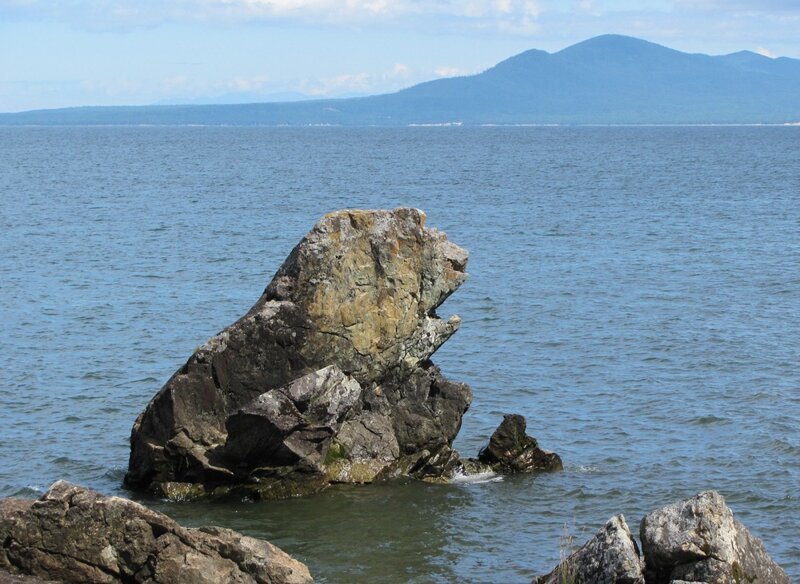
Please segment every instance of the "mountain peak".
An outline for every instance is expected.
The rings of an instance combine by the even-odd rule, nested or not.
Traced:
[[[774,60],[773,58],[748,50],[743,50],[722,56],[722,58],[728,61],[747,63],[765,63]]]
[[[604,34],[576,43],[554,54],[564,56],[583,56],[589,54],[594,54],[603,57],[635,53],[641,55],[653,54],[678,53],[679,51],[648,41],[634,37],[615,34]]]

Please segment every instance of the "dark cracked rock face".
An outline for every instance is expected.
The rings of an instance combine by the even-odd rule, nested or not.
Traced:
[[[214,527],[185,529],[166,516],[129,500],[116,497],[104,497],[93,491],[59,480],[38,500],[4,499],[0,503],[0,581],[39,582],[43,580],[83,584],[87,583],[192,584],[226,582],[244,584],[306,584],[312,581],[307,567],[268,542],[248,537],[231,530]]]
[[[478,458],[479,462],[488,466],[496,472],[506,473],[554,471],[563,469],[562,459],[555,453],[544,450],[540,448],[537,440],[526,433],[527,427],[526,419],[518,414],[507,414],[499,426],[492,435],[488,445],[480,451]]]
[[[434,479],[452,469],[452,445],[471,400],[469,387],[446,380],[429,358],[458,328],[460,318],[439,319],[435,309],[466,280],[467,252],[447,240],[443,233],[424,227],[424,214],[415,208],[390,211],[340,211],[324,216],[293,250],[255,305],[241,318],[200,347],[155,396],[133,426],[127,486],[151,490],[176,498],[241,491],[256,497],[284,497],[314,492],[333,482],[369,482],[381,477],[407,474]]]

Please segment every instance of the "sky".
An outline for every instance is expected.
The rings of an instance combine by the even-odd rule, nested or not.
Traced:
[[[771,56],[800,57],[800,0],[222,0],[0,0],[0,112],[87,105],[138,105],[168,103],[215,103],[337,97],[391,92],[429,79],[478,73],[515,54],[534,48],[554,52],[581,41],[605,33],[635,36],[682,51],[715,55],[748,50]]]

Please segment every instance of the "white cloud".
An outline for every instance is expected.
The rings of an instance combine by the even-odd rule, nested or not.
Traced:
[[[523,5],[523,15],[529,18],[538,18],[541,13],[541,9],[537,1],[531,0],[526,0]]]
[[[0,0],[0,20],[5,16],[26,19],[50,19],[78,24],[88,28],[120,28],[156,25],[163,22],[211,22],[290,21],[311,24],[338,25],[359,25],[377,22],[399,22],[411,24],[425,20],[442,19],[438,24],[447,26],[447,18],[462,24],[475,24],[480,27],[497,24],[507,28],[520,22],[538,18],[542,11],[537,0],[258,0],[103,0],[88,2],[48,2],[44,0]]]
[[[498,12],[506,14],[512,12],[512,4],[511,0],[495,0],[495,8]]]
[[[188,75],[180,74],[181,75],[176,75],[166,78],[163,83],[164,88],[168,91],[182,90],[191,84],[191,80]]]
[[[304,93],[315,96],[322,97],[345,93],[365,93],[370,91],[373,86],[373,79],[368,73],[364,72],[358,73],[348,73],[325,77],[314,80],[308,80],[301,83],[299,89]]]
[[[391,77],[400,78],[408,78],[411,74],[411,70],[409,66],[405,64],[401,63],[394,64],[394,66],[390,75]]]
[[[455,76],[464,75],[464,71],[456,67],[442,66],[444,67],[439,67],[434,70],[435,74],[440,77],[451,77]]]
[[[755,52],[763,56],[771,58],[777,58],[778,56],[777,54],[763,47],[758,47],[760,48],[755,49]]]
[[[265,75],[258,75],[254,76],[244,77],[241,76],[230,79],[227,83],[228,88],[234,91],[247,91],[247,92],[259,90],[265,86],[269,79],[269,77]]]
[[[392,92],[429,79],[429,74],[416,71],[406,64],[402,63],[397,63],[387,70],[375,72],[342,73],[335,75],[303,80],[295,83],[293,89],[299,92],[320,97],[335,97],[340,95],[369,94]]]
[[[723,14],[735,12],[763,13],[767,14],[786,13],[800,14],[800,4],[795,0],[674,0],[675,9],[683,11],[717,11]]]
[[[125,97],[140,93],[145,89],[146,85],[142,81],[125,78],[118,78],[116,79],[100,81],[94,80],[89,80],[81,82],[82,88],[87,91],[100,94],[109,97]]]

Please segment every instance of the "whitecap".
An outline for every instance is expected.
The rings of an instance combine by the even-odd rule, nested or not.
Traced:
[[[478,473],[468,474],[463,473],[463,471],[458,471],[453,477],[452,482],[455,484],[480,484],[494,482],[502,482],[503,477],[492,471]]]

